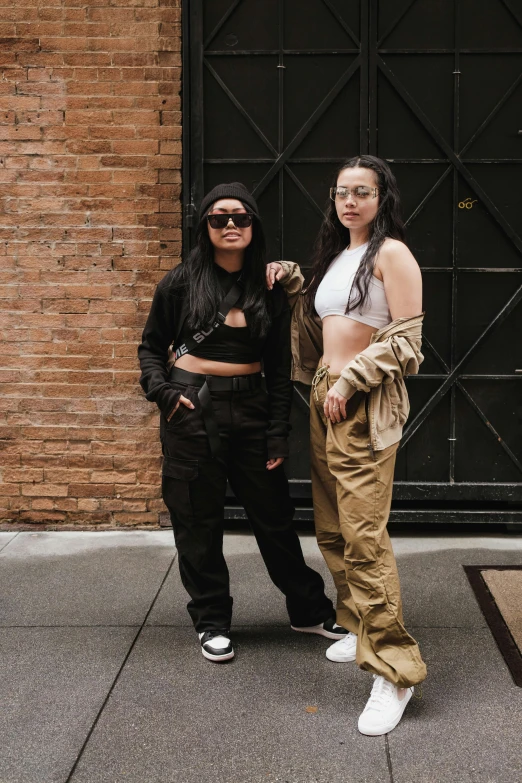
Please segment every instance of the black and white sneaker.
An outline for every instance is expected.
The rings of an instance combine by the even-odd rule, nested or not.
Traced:
[[[332,616],[322,623],[318,625],[301,627],[291,626],[292,629],[299,632],[317,634],[333,640],[339,640],[345,638],[349,633],[347,629],[337,624],[335,616]]]
[[[216,662],[221,662],[229,660],[234,657],[234,650],[229,635],[229,631],[225,630],[211,630],[199,634],[201,649],[203,656],[209,660]]]

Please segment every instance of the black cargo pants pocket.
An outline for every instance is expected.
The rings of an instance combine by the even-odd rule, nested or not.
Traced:
[[[162,496],[166,506],[180,519],[194,516],[193,499],[193,491],[191,485],[198,477],[198,460],[182,460],[164,455],[162,471]]]

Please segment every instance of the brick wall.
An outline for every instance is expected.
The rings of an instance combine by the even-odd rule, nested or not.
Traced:
[[[181,115],[180,110],[181,33],[179,0],[0,0],[0,247],[1,261],[0,306],[0,520],[4,523],[75,525],[156,525],[162,506],[159,489],[159,455],[156,413],[139,390],[136,349],[156,281],[180,258]]]

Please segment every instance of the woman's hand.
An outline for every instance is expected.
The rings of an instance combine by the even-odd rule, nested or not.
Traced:
[[[266,464],[267,470],[272,470],[276,468],[282,464],[284,460],[284,458],[273,458],[268,460]]]
[[[181,395],[175,407],[171,412],[167,418],[167,422],[170,422],[175,413],[178,409],[180,404],[182,404],[191,409],[194,409],[195,407],[191,401],[187,398]]]
[[[276,280],[278,281],[285,277],[285,272],[282,266],[279,262],[272,262],[267,265],[266,270],[267,286],[268,290],[272,290]]]
[[[346,408],[347,398],[337,392],[333,386],[327,393],[324,405],[324,413],[327,419],[328,418],[334,423],[340,423],[341,420],[345,420],[347,415],[346,412]]]

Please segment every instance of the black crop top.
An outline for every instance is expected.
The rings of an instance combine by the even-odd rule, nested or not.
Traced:
[[[194,357],[227,363],[249,364],[261,361],[261,352],[263,341],[259,339],[252,339],[249,326],[241,327],[232,327],[226,324],[222,324],[215,330],[200,344],[190,352]],[[182,332],[180,340],[180,345],[193,333],[185,327]]]
[[[244,364],[249,364],[261,361],[264,339],[252,338],[249,326],[241,327],[232,327],[224,323],[206,337],[204,341],[190,351],[191,355],[204,359],[227,363]],[[225,295],[232,285],[238,278],[240,273],[225,273],[219,266],[216,270]],[[185,322],[177,344],[181,345],[192,335],[193,330],[189,330]],[[241,308],[241,299],[235,306]]]

